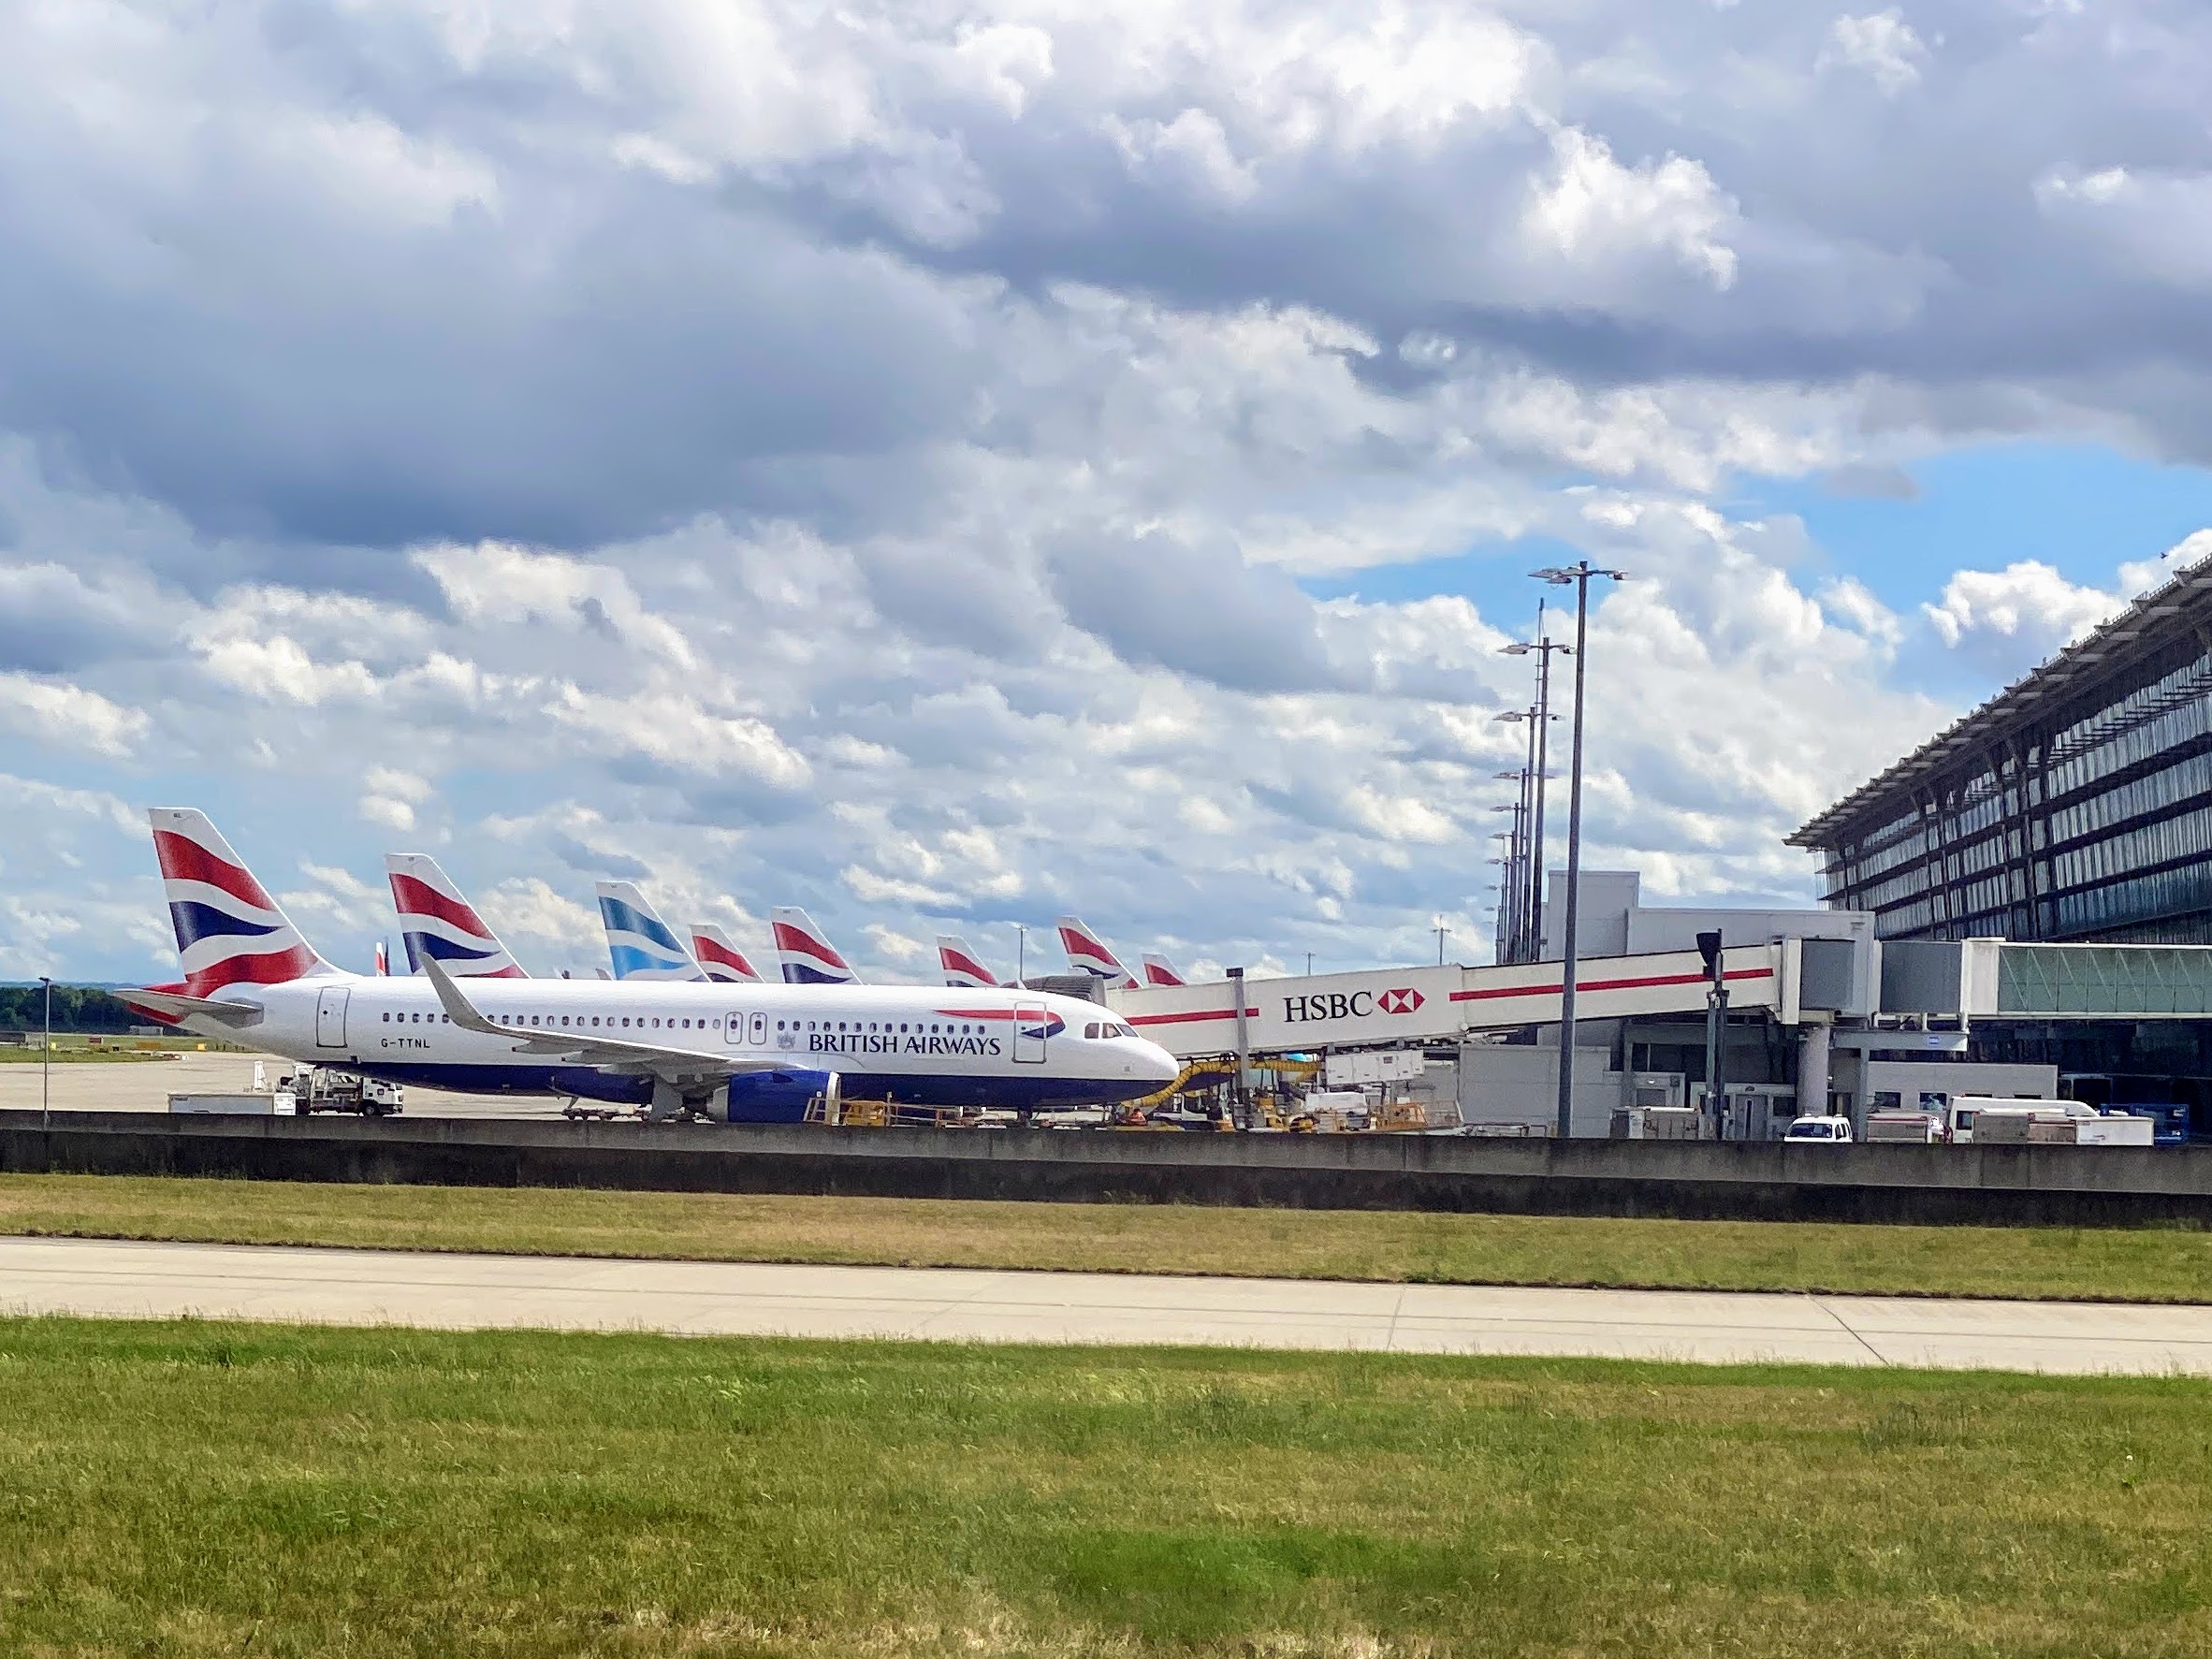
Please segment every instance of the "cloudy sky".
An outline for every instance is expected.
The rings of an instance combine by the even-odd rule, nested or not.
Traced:
[[[2212,14],[2200,5],[1996,0],[1852,13],[1812,4],[1370,6],[693,0],[0,0],[0,974],[142,979],[174,963],[139,812],[150,803],[204,806],[328,956],[359,967],[388,923],[380,854],[434,852],[537,971],[601,961],[589,882],[610,873],[757,946],[769,905],[801,902],[873,973],[922,977],[928,936],[949,924],[1010,968],[1014,927],[1073,908],[1113,940],[1202,967],[1419,960],[1438,913],[1479,961],[1515,733],[1538,567],[1585,555],[1630,573],[1592,619],[1589,862],[1638,868],[1658,899],[1806,902],[1813,869],[1783,835],[2155,578],[2161,554],[2212,523]]]

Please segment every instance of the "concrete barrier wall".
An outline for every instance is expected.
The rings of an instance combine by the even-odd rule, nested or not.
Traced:
[[[573,1186],[637,1189],[1717,1218],[2108,1226],[2212,1222],[2212,1150],[1990,1146],[1719,1144],[1693,1142],[1499,1141],[1432,1136],[1270,1136],[734,1127],[434,1119],[155,1117],[140,1113],[56,1113],[48,1130],[36,1112],[0,1112],[0,1170],[203,1175],[346,1183]]]

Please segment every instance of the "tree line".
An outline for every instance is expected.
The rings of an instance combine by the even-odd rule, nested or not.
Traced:
[[[135,1012],[108,992],[95,987],[55,984],[52,988],[51,1029],[61,1033],[122,1033],[136,1026],[152,1023],[145,1016]],[[38,983],[0,985],[0,1029],[37,1032],[44,1026],[45,989]]]

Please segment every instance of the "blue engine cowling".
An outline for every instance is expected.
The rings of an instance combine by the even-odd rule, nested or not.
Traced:
[[[822,1070],[792,1069],[742,1074],[732,1078],[727,1086],[726,1112],[716,1114],[730,1123],[762,1122],[796,1123],[805,1121],[808,1106],[830,1090],[834,1074]]]

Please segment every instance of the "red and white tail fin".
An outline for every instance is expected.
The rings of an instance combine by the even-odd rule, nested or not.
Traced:
[[[939,935],[936,939],[943,982],[947,986],[970,989],[996,988],[998,982],[974,952],[959,937]]]
[[[1141,957],[1144,985],[1151,987],[1178,987],[1186,985],[1187,982],[1163,954],[1153,953],[1143,953]]]
[[[195,809],[153,808],[148,816],[190,997],[208,998],[233,986],[264,985],[340,972],[312,948],[204,814]]]
[[[710,980],[724,982],[761,982],[764,977],[720,925],[708,923],[692,923],[690,928],[692,955]]]
[[[1117,988],[1132,986],[1138,983],[1112,950],[1078,919],[1071,916],[1060,916],[1056,923],[1059,938],[1071,967],[1078,972],[1090,974]]]
[[[771,925],[785,983],[859,983],[859,976],[801,908],[780,906],[771,911]]]
[[[431,856],[417,854],[386,854],[387,876],[400,919],[411,970],[419,973],[425,957],[434,958],[453,977],[520,978],[529,976]]]

